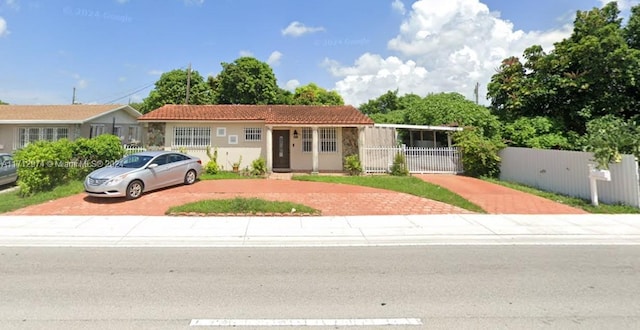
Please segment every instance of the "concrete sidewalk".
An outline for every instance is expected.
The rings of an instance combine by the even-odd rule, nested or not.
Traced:
[[[300,217],[176,217],[154,216],[0,216],[0,246],[62,246],[85,247],[234,247],[361,246],[406,245],[457,245],[568,244],[613,244],[640,245],[640,215],[511,215],[452,214],[444,215],[360,216]]]

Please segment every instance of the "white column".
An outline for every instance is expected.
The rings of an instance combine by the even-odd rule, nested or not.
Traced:
[[[272,133],[273,129],[271,126],[267,126],[266,129],[266,161],[267,173],[272,173],[273,167],[273,146],[272,139],[273,141]]]
[[[358,155],[360,162],[364,169],[364,165],[365,149],[364,151],[366,141],[365,140],[365,127],[358,127]]]
[[[319,172],[319,153],[318,132],[318,127],[312,127],[312,174],[318,174]]]

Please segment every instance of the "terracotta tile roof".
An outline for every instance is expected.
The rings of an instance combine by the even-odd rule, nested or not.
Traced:
[[[142,121],[263,121],[267,124],[280,124],[357,125],[373,125],[373,121],[368,117],[352,106],[317,106],[295,105],[166,105],[137,118]]]
[[[94,117],[122,108],[125,105],[0,105],[0,124],[3,121],[10,121],[14,122],[19,121],[27,122],[32,121],[51,121],[83,122]]]

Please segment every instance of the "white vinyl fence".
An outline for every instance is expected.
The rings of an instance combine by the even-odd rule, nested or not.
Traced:
[[[409,147],[400,146],[398,147],[385,147],[365,147],[362,165],[364,173],[389,173],[395,157],[399,153],[404,154],[408,168],[410,173],[462,173],[463,171],[460,154],[457,148],[431,148]]]
[[[589,171],[588,164],[595,164],[592,153],[584,152],[534,149],[509,147],[504,149],[499,153],[502,159],[500,179],[520,183],[548,191],[590,200]],[[598,201],[609,204],[624,204],[640,208],[640,178],[638,170],[638,163],[633,155],[624,155],[620,163],[610,165],[611,181],[597,181]]]

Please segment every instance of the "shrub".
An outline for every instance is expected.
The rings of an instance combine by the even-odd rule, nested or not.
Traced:
[[[29,144],[25,147],[15,153],[15,160],[18,165],[18,184],[20,188],[20,194],[25,197],[34,193],[51,189],[57,185],[64,183],[68,178],[68,174],[72,158],[73,149],[70,141],[65,138],[55,142],[45,141],[37,141]]]
[[[586,145],[586,150],[593,152],[595,161],[598,169],[608,169],[610,164],[620,162],[622,158],[622,154],[633,154],[637,157],[640,157],[640,127],[633,121],[627,121],[622,118],[611,115],[607,115],[600,118],[592,120],[587,123]]]
[[[456,145],[460,150],[462,154],[462,161],[465,174],[476,177],[482,176],[497,177],[500,172],[500,163],[501,159],[498,154],[505,145],[499,141],[491,140],[480,135],[472,128],[465,128],[465,130],[455,134]]]
[[[409,175],[409,171],[406,164],[406,160],[405,155],[401,152],[400,152],[395,155],[393,165],[392,163],[391,171],[391,175],[396,176],[405,176]]]
[[[123,157],[125,151],[118,137],[110,134],[103,134],[91,139],[80,138],[74,141],[73,146],[73,154],[72,159],[77,165],[72,168],[69,174],[71,178],[81,179],[94,170],[106,166]]]
[[[215,161],[211,160],[205,165],[205,173],[214,175],[218,173],[219,173],[219,167],[218,165]]]
[[[361,163],[359,159],[358,155],[354,154],[345,157],[344,168],[350,175],[360,175],[363,171]]]
[[[250,174],[254,176],[262,176],[267,172],[266,161],[263,157],[259,157],[252,162],[251,167]]]
[[[214,148],[214,150],[212,154],[211,151],[210,147],[207,147],[206,152],[206,153],[210,160],[209,161],[205,166],[205,173],[214,175],[218,173],[220,169],[218,164],[217,161],[218,151],[217,153],[217,148]]]

